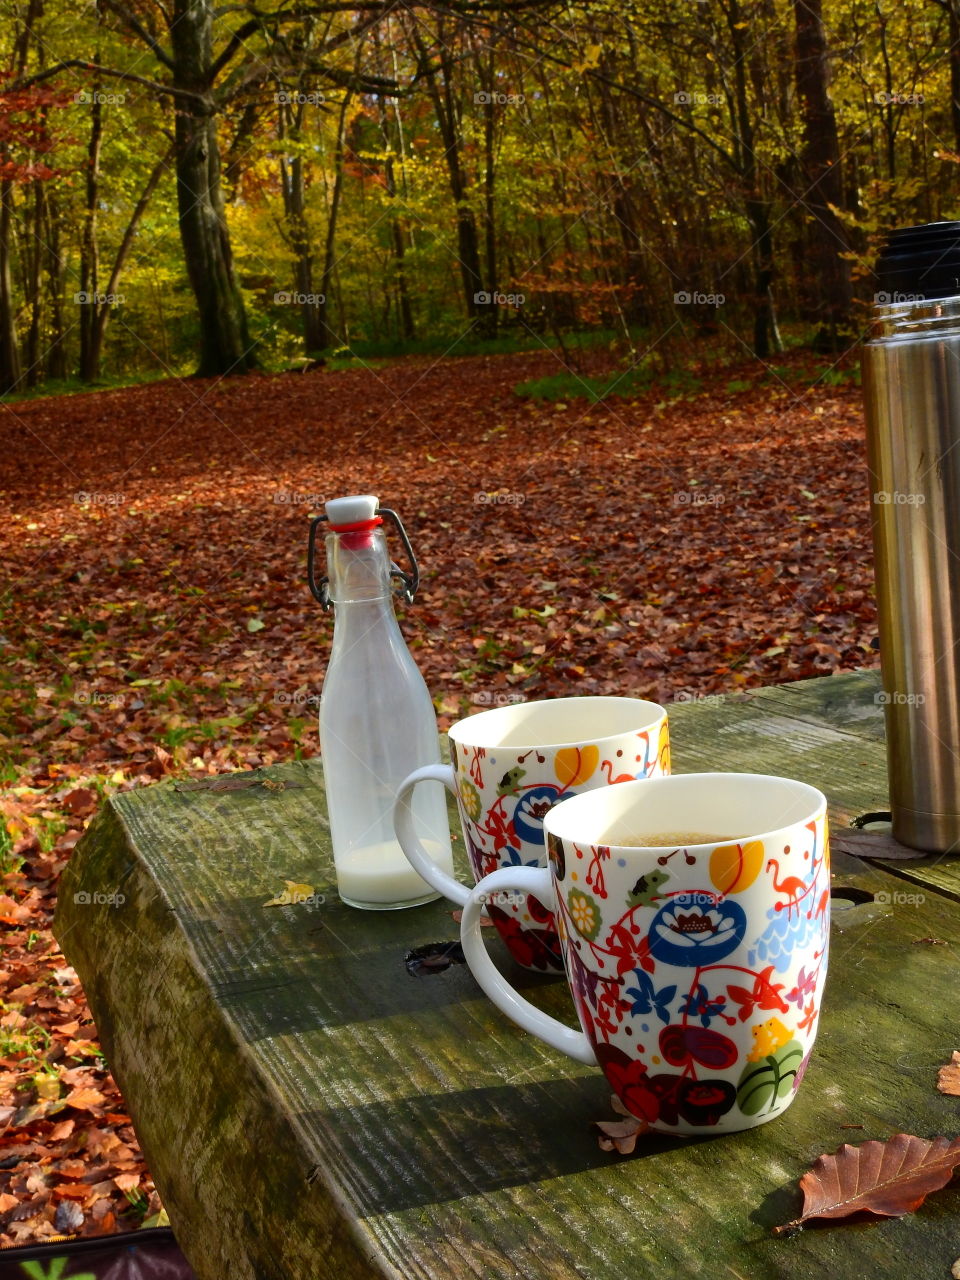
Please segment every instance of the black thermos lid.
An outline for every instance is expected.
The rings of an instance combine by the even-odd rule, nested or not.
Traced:
[[[946,298],[960,295],[960,221],[943,221],[894,230],[889,236],[879,258],[877,268],[878,282],[877,303]]]

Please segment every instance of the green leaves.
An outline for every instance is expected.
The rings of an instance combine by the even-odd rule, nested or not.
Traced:
[[[737,1103],[741,1111],[748,1116],[757,1116],[774,1109],[777,1103],[786,1098],[793,1089],[803,1061],[803,1047],[797,1040],[791,1040],[774,1054],[767,1056],[757,1063],[748,1063],[741,1075],[737,1090]]]

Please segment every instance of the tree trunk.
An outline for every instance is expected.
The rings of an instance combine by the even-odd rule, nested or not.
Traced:
[[[732,108],[734,119],[734,164],[741,177],[744,190],[744,205],[752,236],[752,255],[754,271],[754,291],[753,354],[760,359],[768,359],[775,343],[772,307],[772,286],[774,275],[773,239],[769,203],[763,196],[754,148],[754,131],[751,117],[747,83],[747,22],[743,21],[739,0],[731,0],[726,12],[734,56],[734,78],[735,90]]]
[[[212,47],[213,11],[209,0],[176,0],[171,27],[171,42],[175,68],[174,86],[197,96],[178,101],[175,126],[177,189],[180,231],[188,277],[197,302],[200,328],[200,355],[197,376],[213,376],[245,372],[256,365],[243,302],[235,279],[220,176],[220,160],[212,86]]]
[[[91,127],[87,150],[87,166],[85,188],[85,213],[80,250],[80,295],[79,330],[80,342],[79,377],[88,383],[96,380],[99,370],[99,353],[93,354],[93,336],[96,328],[99,256],[97,225],[99,198],[100,159],[102,140],[102,104],[99,80],[95,80],[91,116]]]
[[[486,277],[486,290],[492,296],[496,295],[498,287],[498,276],[495,215],[495,106],[493,97],[497,84],[491,48],[486,78],[487,100],[484,106],[484,238]],[[488,336],[496,336],[498,317],[498,307],[492,304],[487,327]],[[480,59],[476,62],[479,70]]]
[[[116,294],[123,267],[133,243],[139,223],[161,178],[175,154],[172,147],[153,168],[141,195],[131,215],[114,259],[109,280],[105,292],[108,298]],[[104,337],[111,312],[109,301],[101,301],[91,308],[94,319],[89,341],[88,359],[89,363],[89,381],[96,381],[100,373],[100,362]]]
[[[847,329],[852,298],[849,263],[840,255],[850,249],[845,230],[834,209],[842,207],[843,192],[840,150],[835,113],[828,89],[828,60],[820,0],[795,0],[796,45],[795,60],[796,85],[803,125],[803,146],[801,154],[803,201],[810,237],[808,264],[816,292],[808,301],[807,312],[819,322],[818,349],[839,350],[842,333]]]
[[[452,33],[445,31],[441,20],[438,26],[437,37],[443,50],[438,71],[428,78],[427,83],[444,151],[451,191],[457,210],[457,253],[467,314],[471,318],[479,319],[482,331],[490,325],[493,302],[484,303],[477,225],[468,198],[468,184],[461,157],[462,141],[456,105],[453,94],[452,75],[456,63]],[[414,26],[414,35],[421,58],[427,59],[427,52],[419,32]],[[442,93],[437,76],[442,80]]]
[[[351,94],[345,90],[339,116],[334,163],[335,172],[328,217],[321,288],[321,299],[317,308],[321,348],[343,345],[344,335],[339,335],[331,328],[328,317],[331,311],[330,298],[336,261],[335,254],[335,241],[338,215],[343,183],[346,121]]]
[[[22,382],[22,369],[16,325],[16,310],[13,297],[11,258],[13,219],[14,182],[5,177],[0,183],[0,395],[19,389]],[[13,67],[16,75],[21,76],[25,70],[33,25],[41,10],[42,0],[30,0],[27,13],[14,43]],[[8,158],[5,148],[0,154],[0,162]]]
[[[67,354],[63,321],[63,303],[65,266],[60,237],[63,216],[54,190],[48,190],[46,196],[46,228],[44,239],[46,250],[46,265],[50,339],[45,356],[45,376],[54,379],[65,379],[67,375]]]
[[[24,217],[20,256],[24,267],[24,292],[25,304],[29,306],[29,318],[23,352],[24,380],[27,387],[34,387],[42,378],[42,368],[39,356],[42,301],[41,273],[42,263],[42,240],[44,220],[44,191],[42,182],[36,182],[32,185],[33,205],[31,218]]]
[[[13,216],[13,200],[14,186],[10,180],[3,180],[0,184],[0,395],[19,389],[22,375],[18,340],[16,330],[11,267],[11,232]]]
[[[960,153],[960,16],[957,0],[949,0],[948,6],[949,26],[949,46],[951,97],[951,119],[953,128],[955,149]]]

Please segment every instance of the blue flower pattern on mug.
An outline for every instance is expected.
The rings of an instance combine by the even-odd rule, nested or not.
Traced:
[[[673,984],[657,990],[651,978],[639,968],[633,972],[637,986],[626,989],[626,996],[633,998],[631,1010],[634,1015],[653,1013],[665,1024],[670,1022],[669,1005],[676,998],[677,986]]]
[[[559,797],[561,793],[560,788],[549,784],[541,784],[529,788],[521,792],[512,815],[512,828],[518,839],[540,847],[544,846],[543,818]],[[525,865],[539,865],[536,859]],[[519,856],[515,865],[520,865]]]
[[[742,942],[747,926],[746,916],[739,904],[730,900],[712,901],[709,894],[680,894],[661,908],[650,927],[649,950],[654,959],[682,967],[695,967],[712,964],[730,954]]]

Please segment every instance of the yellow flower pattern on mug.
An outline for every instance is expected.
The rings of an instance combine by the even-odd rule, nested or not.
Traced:
[[[483,810],[483,805],[480,793],[475,785],[461,774],[459,780],[459,797],[464,810],[470,820],[474,822],[478,822]]]
[[[586,939],[593,941],[600,927],[601,917],[597,905],[591,896],[579,890],[571,889],[568,895],[567,902],[571,919],[578,932]]]

